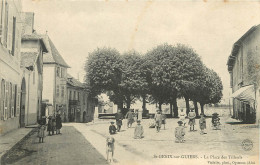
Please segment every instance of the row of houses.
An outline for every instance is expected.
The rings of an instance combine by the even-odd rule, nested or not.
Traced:
[[[38,120],[45,116],[61,114],[63,121],[78,122],[89,122],[93,120],[93,116],[96,103],[96,99],[89,96],[84,84],[80,82],[68,74],[67,71],[70,67],[64,60],[47,33],[45,34],[38,34],[34,28],[34,13],[22,11],[21,0],[0,0],[0,86],[0,133],[1,135],[15,129],[31,125],[37,124]]]
[[[228,64],[228,70],[230,74],[230,85],[232,89],[233,111],[233,118],[240,120],[246,123],[254,123],[259,122],[260,116],[260,105],[259,107],[260,101],[260,24],[251,28],[240,38],[234,43],[231,53],[228,59],[227,66]]]

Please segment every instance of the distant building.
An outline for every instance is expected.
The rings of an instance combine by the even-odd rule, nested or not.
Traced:
[[[83,84],[68,74],[67,75],[67,92],[68,99],[67,103],[68,103],[67,107],[68,107],[67,117],[66,117],[69,122],[90,122],[93,120],[96,102],[95,98],[91,98],[88,94],[88,92]]]
[[[33,28],[34,18],[34,13],[22,13],[22,19],[24,23],[23,26],[23,30],[21,50],[21,61],[20,66],[22,71],[21,75],[22,85],[23,83],[22,90],[22,96],[21,102],[22,108],[20,114],[20,126],[30,125],[32,124],[36,124],[39,119],[41,119],[42,114],[41,111],[42,96],[43,84],[43,53],[48,52],[41,36],[36,33]]]
[[[47,49],[48,53],[44,54],[43,59],[43,95],[42,97],[44,102],[43,103],[43,108],[42,106],[43,112],[47,107],[48,111],[49,109],[48,114],[45,114],[46,116],[51,115],[58,113],[61,114],[62,119],[66,121],[67,103],[67,92],[66,88],[67,78],[67,68],[69,68],[69,66],[64,60],[49,37],[47,34],[42,36]]]
[[[230,84],[233,92],[232,96],[233,100],[233,117],[248,123],[252,123],[255,122],[256,118],[259,119],[259,99],[260,95],[259,95],[260,61],[260,25],[257,25],[248,30],[238,41],[234,43],[231,53],[228,59],[227,66],[228,64],[228,70],[230,74]]]
[[[22,84],[20,78],[20,57],[21,35],[21,14],[22,10],[21,1],[19,0],[14,1],[10,0],[0,0],[0,135],[20,127],[19,121],[20,117],[20,108],[25,108],[20,106],[21,88]]]

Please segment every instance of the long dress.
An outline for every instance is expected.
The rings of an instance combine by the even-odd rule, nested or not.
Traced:
[[[201,131],[202,130],[206,129],[206,121],[204,117],[201,117],[199,121],[200,127]]]
[[[175,138],[177,139],[174,141],[178,143],[179,142],[184,142],[184,140],[185,130],[183,126],[179,126],[175,128]]]
[[[143,126],[141,124],[137,124],[135,128],[134,134],[134,138],[137,139],[141,139],[143,137],[144,129],[143,131]]]
[[[38,129],[38,137],[40,138],[44,138],[45,132],[45,126],[44,125],[40,125]]]
[[[195,121],[196,113],[194,112],[189,112],[188,115],[189,121],[189,125],[195,125]]]
[[[59,116],[57,116],[56,119],[56,129],[61,129],[62,125],[61,117]]]
[[[184,122],[182,123],[184,124],[187,122],[185,121],[186,113],[185,112],[181,112],[180,115],[180,121]]]
[[[155,114],[155,117],[154,117],[156,124],[156,126],[161,127],[162,121],[162,115],[160,114]]]

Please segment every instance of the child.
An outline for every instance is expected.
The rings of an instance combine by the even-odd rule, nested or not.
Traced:
[[[190,131],[196,131],[194,130],[195,120],[196,114],[193,110],[192,108],[188,114],[190,129]]]
[[[175,139],[176,137],[175,142],[178,143],[184,143],[185,139],[184,141],[185,130],[183,126],[182,127],[183,122],[182,121],[178,121],[178,124],[179,126],[175,128]]]
[[[114,148],[115,139],[111,136],[110,136],[108,137],[107,138],[106,143],[106,147],[107,161],[109,160],[111,163],[111,159],[113,163]]]
[[[139,120],[137,120],[137,124],[135,128],[134,134],[134,138],[136,139],[140,139],[143,138],[143,134],[144,132],[143,127],[140,123],[142,122]]]
[[[181,112],[179,116],[180,116],[180,121],[182,121],[184,125],[185,128],[186,121],[185,120],[186,114],[183,110],[182,108],[181,111]]]
[[[200,115],[201,117],[199,121],[199,123],[201,131],[200,134],[202,135],[207,133],[204,133],[204,129],[206,129],[206,121],[204,117],[204,114],[201,113]]]
[[[213,128],[217,130],[221,128],[219,128],[220,126],[220,118],[218,117],[218,113],[213,113],[212,116],[212,126],[215,127]]]
[[[43,142],[44,135],[45,127],[43,120],[40,120],[39,124],[40,124],[38,128],[39,144],[40,142],[44,143]]]
[[[115,134],[116,132],[116,128],[113,121],[111,123],[110,121],[111,125],[109,127],[109,133],[111,134]]]

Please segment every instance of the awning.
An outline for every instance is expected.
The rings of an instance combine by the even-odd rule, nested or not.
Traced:
[[[244,100],[249,101],[255,100],[255,96],[254,85],[248,85],[250,86],[246,86],[241,88],[234,92],[231,96],[232,98],[236,98],[240,100]]]

